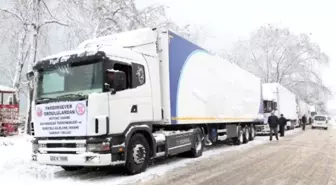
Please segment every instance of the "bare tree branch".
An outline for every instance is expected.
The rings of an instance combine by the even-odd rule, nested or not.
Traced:
[[[11,14],[12,15],[21,21],[24,22],[24,19],[19,15],[15,12],[11,11],[7,9],[0,8],[0,12],[1,11],[5,13]]]
[[[70,25],[61,22],[57,20],[51,20],[47,21],[43,21],[45,22],[41,24],[38,28],[39,29],[46,25],[51,24],[58,24],[59,25],[68,27]]]

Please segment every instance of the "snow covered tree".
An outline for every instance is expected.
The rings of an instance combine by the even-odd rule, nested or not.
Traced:
[[[230,61],[237,64],[241,67],[260,77],[264,83],[269,83],[274,82],[279,83],[291,90],[302,99],[309,103],[317,105],[322,109],[327,99],[331,94],[330,90],[323,84],[320,73],[319,74],[321,68],[328,64],[329,60],[328,56],[322,52],[319,46],[311,41],[309,35],[305,34],[296,35],[292,33],[286,28],[279,28],[269,24],[260,28],[252,34],[250,40],[238,42],[236,46],[230,54],[226,56]]]
[[[163,5],[153,5],[145,7],[141,9],[137,8],[134,0],[62,0],[65,11],[64,14],[69,19],[70,27],[69,37],[75,44],[76,45],[84,40],[94,38],[124,31],[127,31],[145,27],[169,29],[175,31],[188,39],[197,43],[200,39],[203,31],[203,27],[194,25],[180,26],[176,25],[173,21],[168,18],[166,14],[166,7]]]
[[[27,62],[28,70],[32,70],[32,66],[36,63],[39,46],[38,43],[42,33],[42,29],[48,25],[55,24],[67,26],[55,17],[48,5],[51,1],[43,0],[12,0],[13,5],[6,9],[0,9],[2,13],[15,19],[17,26],[15,30],[19,33],[17,41],[18,46],[16,62],[15,75],[13,82],[15,88],[19,89],[21,79],[22,71],[25,62],[26,64]],[[26,125],[26,134],[29,129],[31,117],[31,106],[33,91],[34,81],[30,81],[28,85],[29,89],[28,89]]]
[[[62,3],[65,8],[64,14],[68,17],[74,36],[80,40],[76,42],[80,42],[87,39],[108,35],[114,33],[131,30],[147,26],[160,25],[164,25],[166,22],[164,15],[165,15],[165,10],[164,6],[153,6],[147,7],[141,10],[137,9],[134,0],[63,0]]]

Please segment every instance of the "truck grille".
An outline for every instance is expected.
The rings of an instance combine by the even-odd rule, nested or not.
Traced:
[[[69,154],[84,153],[86,150],[86,140],[40,140],[38,141],[39,147],[39,152],[42,153],[47,153],[52,154],[50,153],[57,154]]]
[[[76,143],[50,143],[46,144],[46,147],[49,148],[76,148]]]

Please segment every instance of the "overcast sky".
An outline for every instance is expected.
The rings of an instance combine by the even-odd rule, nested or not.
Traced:
[[[322,73],[326,84],[332,88],[336,93],[336,12],[336,1],[334,0],[249,0],[137,0],[139,7],[151,4],[164,4],[169,6],[168,15],[176,22],[180,24],[197,24],[205,26],[209,30],[211,34],[209,38],[205,44],[207,48],[212,48],[216,51],[223,49],[228,49],[232,46],[234,42],[248,37],[250,33],[259,27],[267,23],[275,23],[290,28],[290,30],[296,33],[312,33],[312,40],[320,45],[322,50],[328,54],[330,58],[330,66]],[[329,101],[329,107],[336,108],[336,100]]]

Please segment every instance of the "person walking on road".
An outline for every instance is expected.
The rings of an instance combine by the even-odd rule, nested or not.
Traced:
[[[302,129],[304,132],[305,128],[307,121],[306,115],[303,115],[301,122],[302,120]]]
[[[285,132],[285,128],[287,120],[286,119],[282,113],[279,119],[280,133],[280,137],[284,137]]]
[[[270,141],[272,141],[273,133],[275,133],[276,139],[279,140],[278,137],[278,125],[279,121],[278,117],[274,115],[274,112],[272,112],[268,119],[268,123],[270,128]]]

